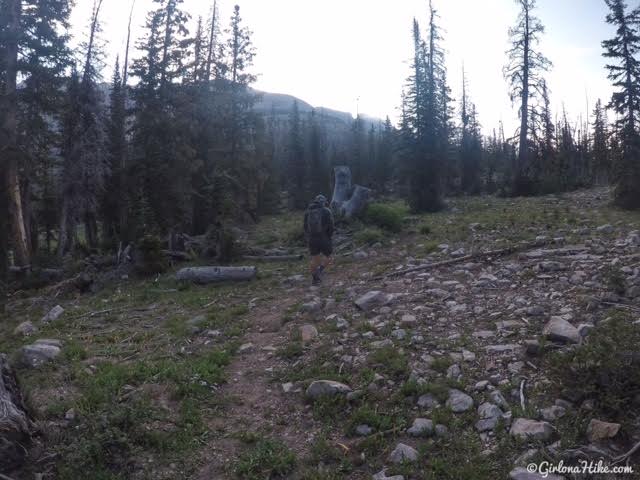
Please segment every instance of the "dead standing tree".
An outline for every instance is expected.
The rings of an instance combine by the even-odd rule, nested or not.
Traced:
[[[520,7],[520,12],[515,26],[509,30],[511,46],[507,52],[508,58],[508,63],[504,68],[504,75],[510,86],[510,95],[512,102],[520,101],[520,108],[519,151],[515,162],[512,181],[512,194],[517,195],[530,193],[530,181],[527,177],[527,170],[530,166],[531,148],[529,135],[533,126],[530,123],[533,100],[542,94],[543,81],[542,74],[551,67],[551,63],[537,48],[541,36],[544,32],[544,27],[538,18],[533,15],[536,4],[536,0],[515,0]]]
[[[351,171],[349,167],[345,166],[338,166],[334,168],[334,175],[335,179],[333,196],[331,203],[331,207],[338,217],[347,219],[352,218],[365,210],[369,202],[371,195],[371,189],[358,185],[352,186]]]

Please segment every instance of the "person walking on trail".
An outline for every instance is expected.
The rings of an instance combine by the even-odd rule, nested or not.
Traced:
[[[310,267],[312,278],[312,285],[319,285],[322,280],[323,273],[332,261],[331,257],[333,252],[332,242],[332,238],[334,231],[334,223],[332,211],[328,207],[328,202],[325,196],[319,194],[310,205],[305,213],[304,220],[304,230],[308,245],[311,257]]]

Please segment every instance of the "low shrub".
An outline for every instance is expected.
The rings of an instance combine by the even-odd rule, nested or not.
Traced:
[[[583,344],[570,350],[556,353],[550,357],[550,370],[551,377],[568,398],[577,402],[587,399],[593,400],[596,412],[611,420],[624,419],[628,412],[638,408],[637,399],[640,394],[640,357],[636,351],[640,342],[640,325],[634,325],[631,319],[622,314],[617,314],[609,320],[593,329]]]
[[[406,208],[398,204],[374,203],[368,206],[363,216],[364,222],[392,232],[397,233],[402,230],[403,223],[403,219],[406,214]]]

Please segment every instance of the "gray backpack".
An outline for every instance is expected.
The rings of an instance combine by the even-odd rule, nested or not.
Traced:
[[[307,221],[309,233],[314,236],[322,235],[325,231],[323,223],[323,208],[314,208],[308,211]]]

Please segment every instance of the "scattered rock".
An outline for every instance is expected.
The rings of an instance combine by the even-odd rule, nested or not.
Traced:
[[[536,356],[540,354],[541,348],[540,342],[536,339],[528,339],[530,340],[525,340],[524,345],[525,343],[525,350],[526,354],[533,356]]]
[[[554,405],[550,407],[545,408],[540,411],[541,415],[544,420],[549,422],[553,422],[562,417],[566,414],[566,409],[561,406]]]
[[[57,305],[51,309],[43,318],[42,316],[41,322],[46,324],[56,320],[63,314],[65,310],[59,305]]]
[[[377,474],[373,475],[372,480],[404,480],[404,476],[400,475],[395,475],[390,477],[386,476],[385,470],[381,470],[383,471],[377,473]]]
[[[434,431],[434,425],[432,421],[428,419],[418,418],[414,420],[412,427],[406,430],[410,436],[419,437],[429,436],[433,435]]]
[[[543,474],[535,472],[529,472],[526,468],[518,467],[510,472],[509,477],[512,480],[564,480],[564,477],[561,477],[554,474]]]
[[[22,347],[21,352],[21,360],[24,365],[33,368],[37,368],[46,363],[50,362],[60,355],[62,343],[58,340],[41,339],[43,340],[38,340],[33,344]]]
[[[377,307],[388,305],[391,301],[391,296],[383,292],[379,291],[369,291],[355,301],[355,305],[361,310],[366,312],[371,310]]]
[[[351,393],[352,389],[347,385],[335,381],[327,380],[318,380],[310,384],[306,391],[306,397],[312,400],[316,400],[322,397],[328,397]]]
[[[25,337],[31,336],[39,330],[34,326],[32,322],[26,321],[16,327],[13,331],[14,335],[21,335]]]
[[[374,429],[368,425],[364,424],[363,424],[356,426],[355,431],[356,435],[364,437],[371,435],[374,431]]]
[[[459,413],[464,412],[468,410],[473,407],[473,398],[461,391],[454,389],[449,390],[449,397],[445,405],[455,413]]]
[[[405,324],[406,325],[413,325],[417,323],[417,319],[415,315],[406,314],[401,317],[401,323]]]
[[[313,313],[317,312],[321,310],[323,306],[322,302],[318,299],[313,299],[312,301],[304,303],[300,308],[300,312],[303,313]]]
[[[587,428],[587,436],[590,442],[595,442],[600,441],[615,437],[618,433],[621,427],[621,425],[617,423],[612,423],[601,421],[596,419],[592,419],[589,424]]]
[[[449,436],[449,432],[448,428],[444,425],[438,423],[435,427],[435,433],[438,438],[446,438]]]
[[[402,443],[399,443],[389,456],[389,461],[393,463],[397,464],[405,462],[414,462],[418,460],[418,452],[412,447]]]
[[[312,341],[318,337],[318,332],[315,326],[309,324],[305,324],[300,327],[300,331],[301,337],[303,343],[308,343]]]
[[[605,225],[598,226],[596,230],[598,233],[607,234],[611,234],[614,232],[614,228],[613,226],[609,224],[605,224]]]
[[[518,418],[513,423],[510,430],[511,436],[524,440],[543,441],[541,442],[547,441],[553,436],[553,427],[548,422],[531,420],[532,419]]]
[[[565,343],[572,343],[576,344],[581,342],[581,338],[579,331],[572,324],[560,317],[554,316],[545,326],[543,329],[543,333],[549,340]]]
[[[421,408],[426,409],[432,409],[437,407],[440,405],[436,398],[432,394],[428,393],[420,396],[417,401],[417,405]]]

